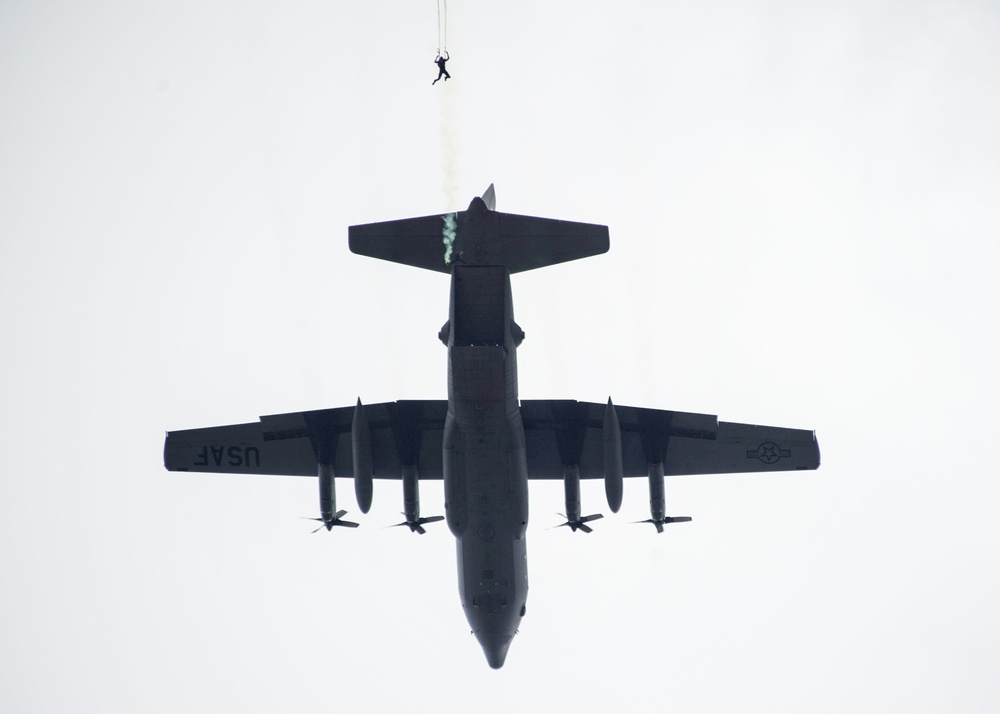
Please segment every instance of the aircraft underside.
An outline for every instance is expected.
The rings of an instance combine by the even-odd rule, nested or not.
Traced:
[[[495,266],[478,267],[459,265],[453,269],[448,341],[449,361],[449,412],[445,424],[443,466],[446,519],[457,540],[459,591],[467,619],[492,668],[500,668],[525,610],[527,593],[526,543],[528,474],[525,458],[524,437],[517,397],[515,325],[512,314],[509,275],[504,268]]]
[[[567,526],[587,534],[600,514],[580,516],[579,480],[603,478],[609,507],[616,513],[622,504],[623,478],[645,477],[648,481],[650,520],[656,529],[691,518],[665,515],[664,480],[666,475],[811,470],[819,467],[819,450],[813,431],[723,422],[713,415],[562,400],[519,400],[516,351],[525,334],[513,319],[510,274],[602,253],[608,249],[608,227],[495,212],[493,186],[480,198],[474,199],[466,211],[350,227],[351,251],[451,275],[450,315],[438,336],[448,347],[448,398],[363,405],[263,416],[257,422],[168,432],[164,447],[164,463],[168,470],[228,473],[254,473],[318,477],[321,528],[358,525],[344,520],[336,502],[336,479],[353,478],[358,508],[366,514],[371,506],[373,477],[402,481],[405,524],[416,534],[441,517],[421,517],[418,490],[420,480],[444,479],[446,521],[457,542],[459,592],[467,619],[492,668],[501,668],[525,612],[528,586],[526,548],[529,478],[564,480]]]

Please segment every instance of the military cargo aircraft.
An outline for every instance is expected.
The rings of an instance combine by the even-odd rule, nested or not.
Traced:
[[[647,477],[649,488],[650,522],[661,533],[664,525],[692,519],[666,515],[663,477],[670,475],[817,469],[821,459],[814,431],[722,422],[710,415],[566,400],[518,400],[516,352],[525,335],[513,318],[510,274],[604,253],[609,249],[608,227],[496,212],[493,185],[481,197],[474,198],[466,211],[349,227],[349,246],[354,253],[450,274],[451,282],[449,317],[437,335],[448,349],[448,400],[415,400],[338,408],[265,416],[252,423],[168,432],[163,453],[167,470],[182,471],[318,476],[321,528],[356,527],[336,505],[335,477],[353,478],[358,506],[366,514],[372,504],[373,478],[402,480],[405,526],[418,533],[442,516],[421,517],[418,489],[420,479],[444,479],[446,523],[456,539],[461,604],[491,668],[500,668],[526,610],[527,576],[528,479],[563,479],[567,527],[587,533],[600,514],[581,516],[580,479],[604,479],[609,508],[616,513],[621,507],[624,477]]]

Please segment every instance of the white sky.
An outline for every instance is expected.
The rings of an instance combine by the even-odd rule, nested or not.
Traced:
[[[780,712],[996,712],[1000,706],[1000,534],[995,450],[1000,246],[1000,10],[992,2],[451,2],[448,29],[452,81],[434,86],[435,2],[8,2],[0,6],[0,441],[0,709],[12,712],[549,711],[570,705],[587,711]],[[528,614],[502,671],[490,671],[458,603],[454,541],[442,523],[420,538],[400,529],[401,485],[381,481],[361,529],[309,535],[318,500],[313,479],[170,474],[161,467],[164,430],[248,421],[265,414],[409,398],[444,398],[446,354],[435,335],[447,316],[448,278],[349,254],[347,225],[462,209],[494,181],[500,211],[609,224],[610,254],[514,277],[515,313],[528,336],[519,352],[522,398],[572,398],[718,414],[721,419],[817,429],[824,461],[818,473],[668,479],[668,512],[695,518],[660,535],[630,522],[648,517],[645,482],[628,481],[623,509],[587,535],[558,529],[562,484],[532,484]],[[607,511],[601,482],[584,483],[584,512]],[[422,487],[423,514],[442,512],[440,483]],[[358,516],[351,481],[339,482],[340,504]]]

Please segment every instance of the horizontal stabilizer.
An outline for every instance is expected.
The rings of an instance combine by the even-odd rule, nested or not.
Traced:
[[[349,246],[353,253],[450,274],[452,265],[504,265],[511,274],[604,253],[609,249],[609,235],[607,226],[494,212],[495,194],[491,185],[482,198],[475,197],[466,211],[353,226],[349,227]]]
[[[349,227],[349,247],[353,253],[379,259],[445,273],[451,273],[451,264],[444,259],[446,249],[443,238],[446,216],[455,214],[437,215],[353,226]]]

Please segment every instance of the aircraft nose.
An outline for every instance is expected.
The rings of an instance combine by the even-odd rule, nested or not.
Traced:
[[[512,638],[513,637],[505,633],[497,632],[489,632],[479,631],[475,633],[481,645],[489,665],[494,669],[500,669],[503,665],[505,661]]]

